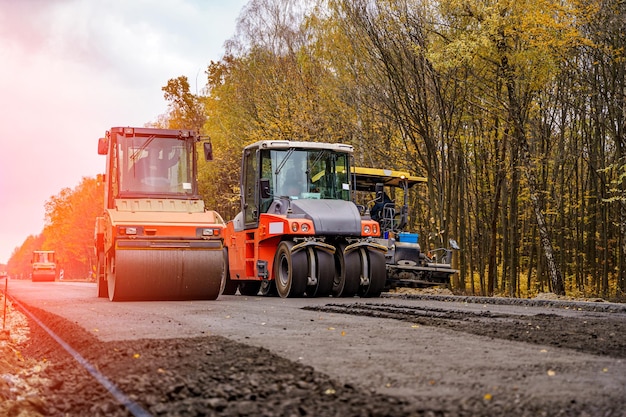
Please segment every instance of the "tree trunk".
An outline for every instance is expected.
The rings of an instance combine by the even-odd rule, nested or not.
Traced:
[[[561,272],[556,263],[552,243],[551,237],[543,211],[533,165],[530,155],[530,150],[525,131],[522,112],[516,92],[513,71],[508,62],[508,59],[504,56],[501,62],[507,88],[509,105],[509,112],[514,128],[513,134],[519,148],[519,153],[520,163],[523,168],[528,184],[530,197],[535,215],[542,248],[545,256],[546,264],[552,285],[553,292],[558,295],[565,295],[565,290]]]
[[[488,295],[493,295],[497,278],[497,261],[496,257],[497,241],[497,219],[500,214],[500,204],[501,192],[506,175],[504,167],[504,163],[506,151],[506,139],[507,135],[505,134],[502,141],[502,148],[501,152],[497,140],[494,146],[495,154],[495,165],[496,170],[495,181],[495,194],[493,202],[493,208],[490,229],[490,241],[488,263]],[[495,137],[497,137],[499,129],[497,128]],[[498,127],[498,122],[496,119],[495,124]]]

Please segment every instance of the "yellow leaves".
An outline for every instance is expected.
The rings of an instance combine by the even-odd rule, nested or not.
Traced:
[[[342,330],[341,333],[340,333],[342,337],[345,337],[346,335],[346,331]],[[336,328],[334,327],[328,327],[327,330],[332,331],[336,330]]]
[[[574,46],[580,42],[580,37],[574,25],[575,10],[551,0],[500,1],[493,4],[486,4],[480,1],[443,0],[440,10],[444,19],[450,23],[450,28],[445,31],[444,42],[434,43],[428,54],[435,67],[453,68],[465,65],[482,66],[486,63],[499,66],[503,58],[507,59],[509,65],[529,83],[532,91],[539,91],[545,83],[549,81],[557,70],[557,63]]]
[[[550,377],[554,377],[556,375],[556,371],[555,371],[551,369],[550,368],[547,372],[547,375]]]
[[[484,400],[487,401],[491,401],[493,397],[492,394],[488,393],[486,393],[483,397]]]
[[[140,358],[140,354],[138,353],[134,353],[133,356],[134,359],[138,359]]]

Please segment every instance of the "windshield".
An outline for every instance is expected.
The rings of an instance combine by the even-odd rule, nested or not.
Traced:
[[[288,197],[292,199],[339,199],[349,201],[350,199],[348,154],[328,150],[312,149],[292,149],[285,150],[264,150],[261,157],[262,177],[270,180],[270,186],[274,197]]]
[[[192,194],[192,171],[193,149],[186,141],[173,138],[165,138],[153,136],[147,137],[120,137],[117,146],[117,154],[120,179],[120,194]]]
[[[55,262],[54,258],[56,253],[52,252],[34,252],[33,255],[33,263],[53,263]]]

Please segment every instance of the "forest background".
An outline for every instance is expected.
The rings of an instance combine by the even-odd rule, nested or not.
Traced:
[[[235,36],[227,41],[225,56],[207,67],[205,88],[193,94],[185,76],[169,80],[163,89],[169,110],[149,126],[197,129],[212,138],[215,161],[200,164],[199,187],[207,205],[229,220],[239,211],[239,168],[242,147],[258,140],[273,139],[351,143],[354,147],[357,165],[403,170],[428,177],[428,183],[411,194],[410,211],[411,229],[419,231],[421,248],[443,247],[453,237],[462,249],[455,256],[456,273],[451,286],[458,293],[525,297],[549,290],[557,294],[600,296],[623,301],[626,291],[626,2],[622,0],[317,0],[251,0],[241,13]],[[14,252],[6,268],[11,276],[28,276],[32,249],[55,249],[66,276],[89,277],[95,262],[93,251],[94,218],[102,212],[102,185],[94,178],[84,178],[75,189],[66,188],[46,202],[46,226],[39,236],[30,236]]]

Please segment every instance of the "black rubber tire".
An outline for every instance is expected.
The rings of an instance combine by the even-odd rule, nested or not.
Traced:
[[[250,280],[242,280],[239,284],[239,291],[241,295],[246,296],[254,296],[258,295],[261,287],[261,280],[256,281]]]
[[[315,261],[316,269],[317,281],[316,285],[307,285],[306,290],[307,297],[321,297],[330,295],[333,287],[335,272],[335,267],[333,255],[324,251],[319,249],[310,248],[307,251],[308,270],[311,271],[311,263]]]
[[[385,286],[386,280],[386,266],[384,254],[380,251],[368,249],[360,249],[359,252],[361,257],[366,256],[367,260],[368,270],[363,272],[363,274],[369,277],[369,284],[360,286],[359,291],[359,295],[362,297],[379,297]]]
[[[222,291],[222,294],[227,295],[234,295],[236,292],[238,288],[238,284],[235,280],[231,280],[229,275],[227,275],[225,281],[224,287]]]
[[[96,271],[97,289],[97,293],[99,298],[108,298],[108,289],[107,282],[105,278],[105,264],[104,257],[105,259],[104,253],[99,253],[97,262]]]
[[[302,296],[306,290],[308,262],[306,253],[302,251],[292,254],[291,249],[295,244],[290,241],[284,241],[279,244],[275,255],[273,272],[277,291],[281,298],[290,298]]]
[[[225,246],[224,250],[225,264],[225,276],[221,291],[221,294],[228,295],[234,295],[238,288],[238,282],[231,279],[230,276],[228,250]]]
[[[266,296],[270,296],[270,297],[279,295],[276,289],[275,281],[273,280],[263,280],[261,284],[261,288],[260,289],[261,295]]]
[[[360,281],[361,262],[358,251],[352,251],[346,255],[344,251],[347,245],[343,243],[336,244],[336,250],[334,258],[335,264],[335,276],[331,293],[333,297],[352,297],[356,295],[359,289]]]
[[[107,290],[108,296],[110,301],[119,301],[120,299],[119,295],[116,295],[116,283],[115,262],[115,258],[113,254],[109,254],[105,256],[105,271],[107,284],[108,288]]]

